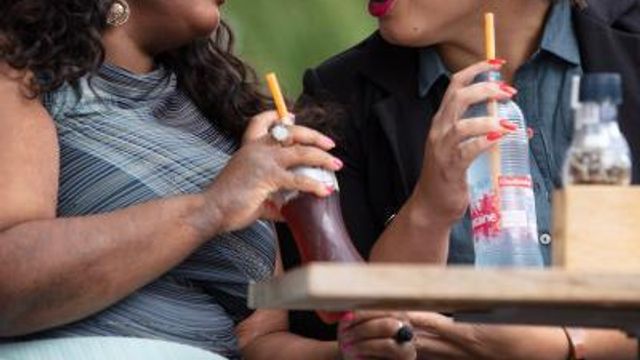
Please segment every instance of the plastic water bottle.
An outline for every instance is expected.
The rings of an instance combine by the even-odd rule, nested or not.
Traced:
[[[516,103],[509,100],[472,105],[465,115],[465,118],[492,116],[510,121],[517,126],[517,130],[504,136],[498,145],[499,153],[491,150],[482,154],[473,162],[468,171],[467,177],[470,193],[470,205],[476,261],[476,267],[544,267],[542,255],[538,242],[537,223],[532,178],[530,172],[529,151],[527,129],[523,113]],[[501,82],[500,72],[492,71],[479,76],[475,82]]]
[[[563,180],[565,186],[576,185],[627,185],[631,184],[632,164],[629,146],[621,132],[618,123],[618,107],[623,101],[622,80],[619,74],[603,73],[585,74],[580,83],[580,103],[576,111],[573,142],[567,154],[564,167]]]

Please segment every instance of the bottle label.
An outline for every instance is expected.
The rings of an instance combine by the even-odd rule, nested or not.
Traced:
[[[499,234],[500,230],[501,215],[500,214],[500,205],[499,196],[494,191],[486,193],[471,206],[471,215],[474,238],[487,237],[493,237]]]
[[[527,227],[529,222],[527,212],[523,210],[514,210],[501,209],[501,200],[500,195],[506,188],[519,189],[516,191],[532,191],[533,183],[530,176],[498,176],[498,183],[499,191],[492,190],[486,193],[471,205],[471,214],[473,234],[476,239],[483,238],[489,238],[498,236],[502,228],[520,228]]]
[[[507,187],[527,188],[530,189],[533,185],[532,180],[530,176],[499,176],[498,182],[500,188]]]
[[[500,176],[498,182],[501,193],[506,195],[508,192],[512,196],[518,194],[521,200],[528,197],[533,198],[533,182],[531,176],[525,175],[527,176]],[[508,209],[504,208],[502,212],[502,224],[503,229],[524,228],[528,227],[529,221],[527,213],[527,209],[523,208],[515,209]],[[522,200],[525,207],[526,207],[526,201]]]
[[[522,210],[504,210],[502,213],[502,225],[505,229],[508,228],[522,228],[527,227],[528,223],[527,215],[526,211]]]

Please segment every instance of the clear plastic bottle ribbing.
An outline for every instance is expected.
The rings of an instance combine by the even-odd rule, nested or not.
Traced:
[[[475,263],[477,267],[543,267],[544,264],[538,240],[535,200],[530,170],[527,128],[523,113],[516,103],[510,100],[497,102],[497,118],[509,120],[517,126],[517,130],[504,136],[499,143],[500,155],[498,169],[492,169],[496,166],[491,152],[483,153],[473,162],[468,171],[467,178],[469,184],[474,244],[476,259]],[[468,118],[489,116],[489,108],[487,103],[472,105],[464,116]],[[501,80],[500,73],[491,72],[478,77],[476,82]]]

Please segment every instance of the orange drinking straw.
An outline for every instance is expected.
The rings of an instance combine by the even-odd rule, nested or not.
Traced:
[[[268,73],[266,76],[266,80],[273,99],[280,119],[286,119],[289,115],[289,113],[285,102],[284,97],[277,79],[276,73]]]
[[[494,60],[496,57],[496,47],[495,24],[494,13],[485,13],[485,42],[486,60]],[[491,158],[491,171],[495,188],[497,193],[497,189],[500,172],[501,155],[499,146],[495,146],[490,150]],[[498,106],[497,101],[493,100],[488,102],[488,113],[490,117],[498,117]]]
[[[494,60],[496,57],[496,52],[495,29],[495,21],[493,13],[485,13],[485,47],[487,60]]]

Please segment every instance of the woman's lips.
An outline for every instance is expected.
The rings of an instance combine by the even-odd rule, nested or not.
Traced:
[[[388,14],[396,0],[369,0],[369,4],[368,9],[371,15],[375,17],[383,17]]]

